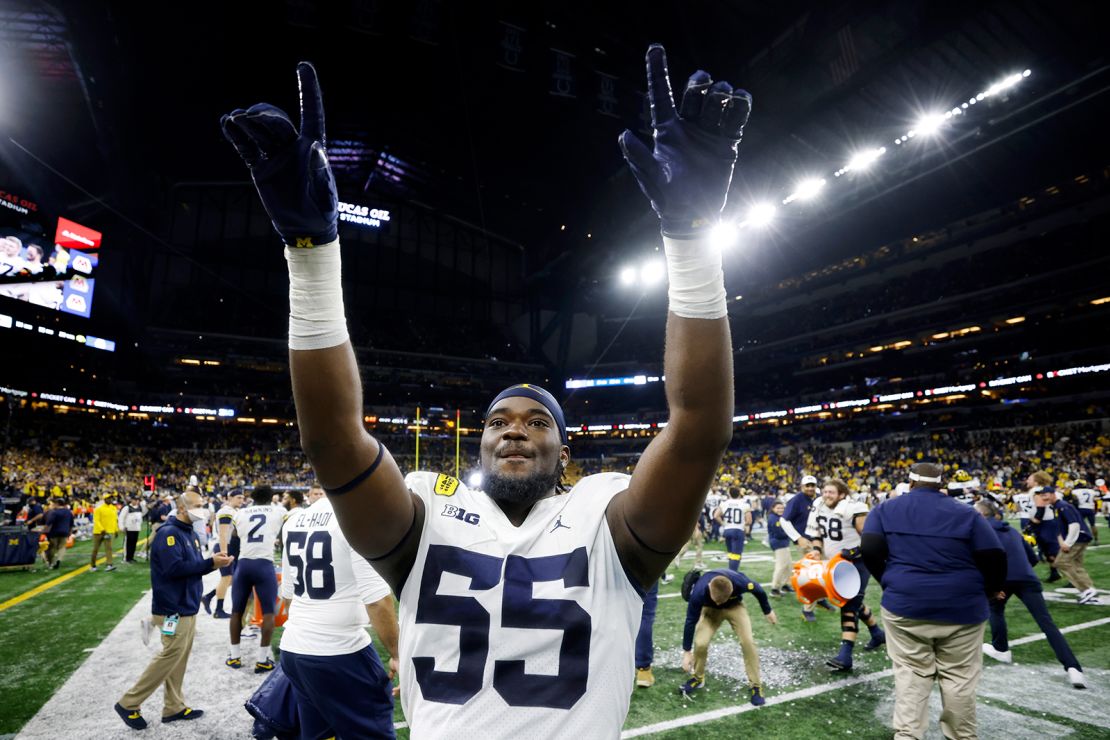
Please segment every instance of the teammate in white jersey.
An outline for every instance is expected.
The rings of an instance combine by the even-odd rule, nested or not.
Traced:
[[[864,650],[873,650],[886,643],[885,632],[880,628],[874,615],[864,603],[866,588],[870,574],[862,560],[861,535],[868,510],[866,505],[851,499],[849,486],[841,479],[831,478],[825,481],[820,498],[813,504],[805,532],[805,537],[799,538],[799,544],[821,554],[828,560],[839,553],[855,566],[860,576],[860,589],[858,594],[841,608],[841,641],[839,653],[825,664],[837,672],[852,671],[854,648],[861,619],[867,624],[871,637]]]
[[[267,485],[260,485],[250,491],[251,505],[239,509],[235,517],[234,528],[240,539],[239,563],[233,576],[232,593],[232,612],[229,627],[230,642],[226,666],[236,669],[242,667],[240,643],[242,620],[252,588],[263,615],[262,631],[255,669],[256,674],[271,671],[274,667],[270,653],[270,641],[273,633],[277,596],[277,581],[274,568],[274,550],[285,512],[284,507],[272,505],[273,489]]]
[[[752,508],[747,498],[741,495],[740,489],[734,486],[729,489],[729,498],[724,499],[718,506],[714,514],[715,521],[719,524],[722,535],[726,543],[728,562],[728,568],[733,571],[738,571],[745,544],[745,537],[752,524]]]
[[[734,397],[731,346],[721,252],[708,238],[726,200],[741,133],[750,111],[751,96],[700,71],[689,79],[680,107],[672,99],[664,50],[654,45],[647,51],[648,89],[655,131],[651,149],[627,130],[619,139],[625,158],[661,220],[668,275],[669,310],[664,345],[665,389],[670,409],[668,422],[646,448],[633,475],[590,475],[566,493],[558,483],[571,455],[562,410],[552,395],[532,385],[516,385],[498,395],[487,410],[480,452],[484,492],[471,491],[454,479],[419,472],[404,479],[392,457],[365,429],[358,369],[344,318],[335,180],[326,158],[323,109],[316,71],[307,63],[298,64],[302,111],[300,130],[276,107],[263,103],[223,116],[222,129],[250,169],[260,197],[285,243],[290,276],[290,365],[302,446],[353,549],[370,561],[400,598],[402,700],[413,738],[454,737],[464,731],[490,738],[616,738],[625,719],[633,680],[633,644],[641,614],[641,593],[658,579],[689,536],[733,432]]]
[[[1095,543],[1097,544],[1098,540],[1096,521],[1096,515],[1101,497],[1101,492],[1089,487],[1086,481],[1078,478],[1075,482],[1075,486],[1071,491],[1077,509],[1082,518],[1088,523]]]
[[[397,668],[398,644],[398,624],[390,589],[364,558],[354,553],[341,532],[330,502],[325,498],[288,516],[282,530],[283,545],[281,595],[289,604],[289,618],[285,625],[281,643],[281,665],[293,685],[302,737],[393,737],[393,700],[390,681]],[[389,672],[385,671],[365,627],[369,621],[391,655]]]
[[[224,552],[236,558],[229,566],[220,568],[220,578],[215,589],[202,596],[202,603],[207,613],[211,613],[211,601],[214,596],[216,600],[216,609],[213,615],[215,619],[228,619],[231,615],[224,610],[224,602],[227,591],[230,587],[239,554],[239,538],[234,529],[235,516],[244,503],[244,495],[241,489],[236,488],[228,492],[224,503],[216,513],[214,534],[216,541],[213,552]]]
[[[706,497],[704,512],[704,518],[709,522],[709,528],[706,534],[708,541],[717,541],[720,537],[720,527],[714,516],[716,509],[727,497],[720,489],[715,487],[710,490]]]

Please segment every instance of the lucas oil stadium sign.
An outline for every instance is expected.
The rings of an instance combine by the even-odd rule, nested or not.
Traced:
[[[373,208],[339,201],[338,206],[339,220],[370,228],[379,228],[382,224],[390,221],[390,212],[386,210]]]

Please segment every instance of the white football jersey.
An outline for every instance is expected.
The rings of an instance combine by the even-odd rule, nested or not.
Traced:
[[[325,496],[307,509],[296,508],[283,526],[282,577],[281,596],[292,600],[282,639],[282,650],[299,654],[319,656],[345,655],[361,650],[372,642],[365,626],[369,623],[365,606],[389,596],[390,588],[365,558],[353,552],[341,531],[330,501]]]
[[[1032,519],[1035,511],[1035,506],[1033,502],[1033,494],[1028,492],[1014,495],[1013,500],[1020,510],[1020,518],[1025,519]]]
[[[235,517],[239,510],[226,504],[225,504],[216,512],[215,523],[213,530],[214,539],[218,542],[220,534],[219,527],[222,525],[228,525],[232,527],[229,536],[229,542],[237,537],[234,527],[235,523]]]
[[[1094,511],[1096,508],[1096,502],[1099,498],[1099,493],[1093,489],[1083,488],[1073,489],[1072,493],[1075,498],[1077,508]]]
[[[830,509],[822,497],[818,496],[815,500],[811,509],[805,532],[806,537],[819,537],[823,540],[824,555],[827,560],[843,550],[861,547],[861,537],[854,526],[857,515],[866,515],[869,511],[865,504],[846,498],[838,502],[836,506]]]
[[[521,526],[515,527],[492,499],[449,476],[417,471],[406,476],[406,485],[424,501],[426,514],[416,561],[400,595],[401,699],[413,738],[458,738],[461,728],[480,728],[481,735],[492,738],[617,738],[627,714],[633,682],[635,640],[644,602],[621,565],[604,513],[613,496],[627,488],[630,475],[606,473],[585,477],[566,494],[538,500]]]
[[[711,489],[707,495],[705,505],[707,513],[712,516],[718,506],[726,497]]]
[[[744,529],[745,525],[744,516],[745,512],[750,512],[752,508],[751,505],[745,497],[734,498],[725,498],[717,507],[722,519],[721,531],[725,532],[738,529]]]
[[[280,531],[285,511],[283,507],[268,504],[244,506],[236,511],[235,520],[235,529],[240,539],[240,550],[239,559],[273,559],[275,542]]]

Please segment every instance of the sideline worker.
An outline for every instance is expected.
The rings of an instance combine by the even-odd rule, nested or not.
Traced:
[[[928,728],[929,697],[935,680],[940,682],[942,703],[940,724],[943,735],[954,740],[976,739],[976,691],[982,672],[982,644],[988,613],[988,598],[1001,599],[1006,573],[1006,553],[988,522],[972,508],[951,498],[942,489],[942,466],[921,461],[910,468],[911,491],[881,504],[866,518],[862,538],[863,558],[869,570],[880,579],[883,590],[881,603],[889,656],[893,662],[895,685],[893,724],[896,740],[923,738]]]
[[[195,623],[202,591],[201,577],[218,567],[227,566],[232,560],[231,556],[220,553],[204,559],[199,541],[193,530],[193,523],[205,519],[207,514],[202,497],[198,492],[190,491],[177,498],[175,517],[168,519],[153,537],[150,559],[152,592],[152,627],[160,629],[162,634],[162,651],[153,658],[140,678],[115,705],[114,709],[128,726],[134,729],[146,729],[147,723],[140,713],[140,705],[164,683],[163,723],[199,719],[204,711],[187,707],[181,692],[183,679],[195,633]]]
[[[118,529],[118,510],[111,495],[105,495],[102,501],[95,509],[93,515],[94,522],[93,529],[93,546],[91,556],[91,571],[97,571],[97,561],[100,545],[104,544],[106,551],[106,572],[116,570],[113,561],[112,540]]]

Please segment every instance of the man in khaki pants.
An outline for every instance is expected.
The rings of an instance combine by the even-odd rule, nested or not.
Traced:
[[[1059,524],[1060,531],[1057,537],[1060,550],[1056,557],[1054,564],[1059,571],[1079,592],[1078,604],[1100,605],[1092,579],[1085,567],[1084,560],[1085,552],[1092,540],[1091,530],[1082,516],[1073,505],[1059,498],[1055,488],[1046,486],[1034,494],[1035,512],[1033,523],[1039,525],[1046,509],[1051,509]]]
[[[993,530],[975,510],[950,498],[942,490],[942,467],[936,463],[920,462],[910,468],[911,491],[873,508],[864,525],[862,543],[864,563],[883,585],[882,611],[887,637],[887,649],[894,666],[895,698],[893,725],[896,740],[923,739],[928,728],[929,698],[934,682],[940,683],[942,706],[940,728],[946,739],[967,740],[977,738],[976,693],[982,670],[981,646],[988,613],[988,597],[999,599],[1006,574],[1005,552]]]
[[[116,570],[113,562],[112,540],[118,529],[118,510],[111,495],[106,495],[94,511],[93,542],[90,565],[90,571],[97,571],[97,560],[101,543],[106,547],[106,563],[105,571],[111,571]]]
[[[162,651],[154,657],[138,681],[115,705],[114,709],[127,726],[137,730],[146,729],[147,723],[140,713],[140,706],[160,686],[164,685],[164,704],[162,723],[199,719],[203,714],[203,710],[188,708],[181,691],[195,632],[195,622],[202,591],[202,576],[216,568],[228,566],[233,558],[221,552],[205,559],[193,528],[193,522],[202,520],[207,514],[201,494],[189,491],[178,497],[176,504],[176,516],[168,519],[155,535],[150,554],[152,594],[152,613],[151,626],[160,630],[162,635]]]
[[[766,703],[762,691],[758,656],[747,611],[741,600],[748,593],[757,599],[764,614],[771,624],[777,624],[777,618],[762,587],[740,572],[726,569],[718,569],[703,574],[694,585],[690,593],[683,639],[683,670],[692,675],[679,689],[684,695],[691,696],[704,687],[705,669],[709,644],[722,623],[727,621],[740,642],[746,671],[750,686],[750,700],[753,705],[759,706]]]

